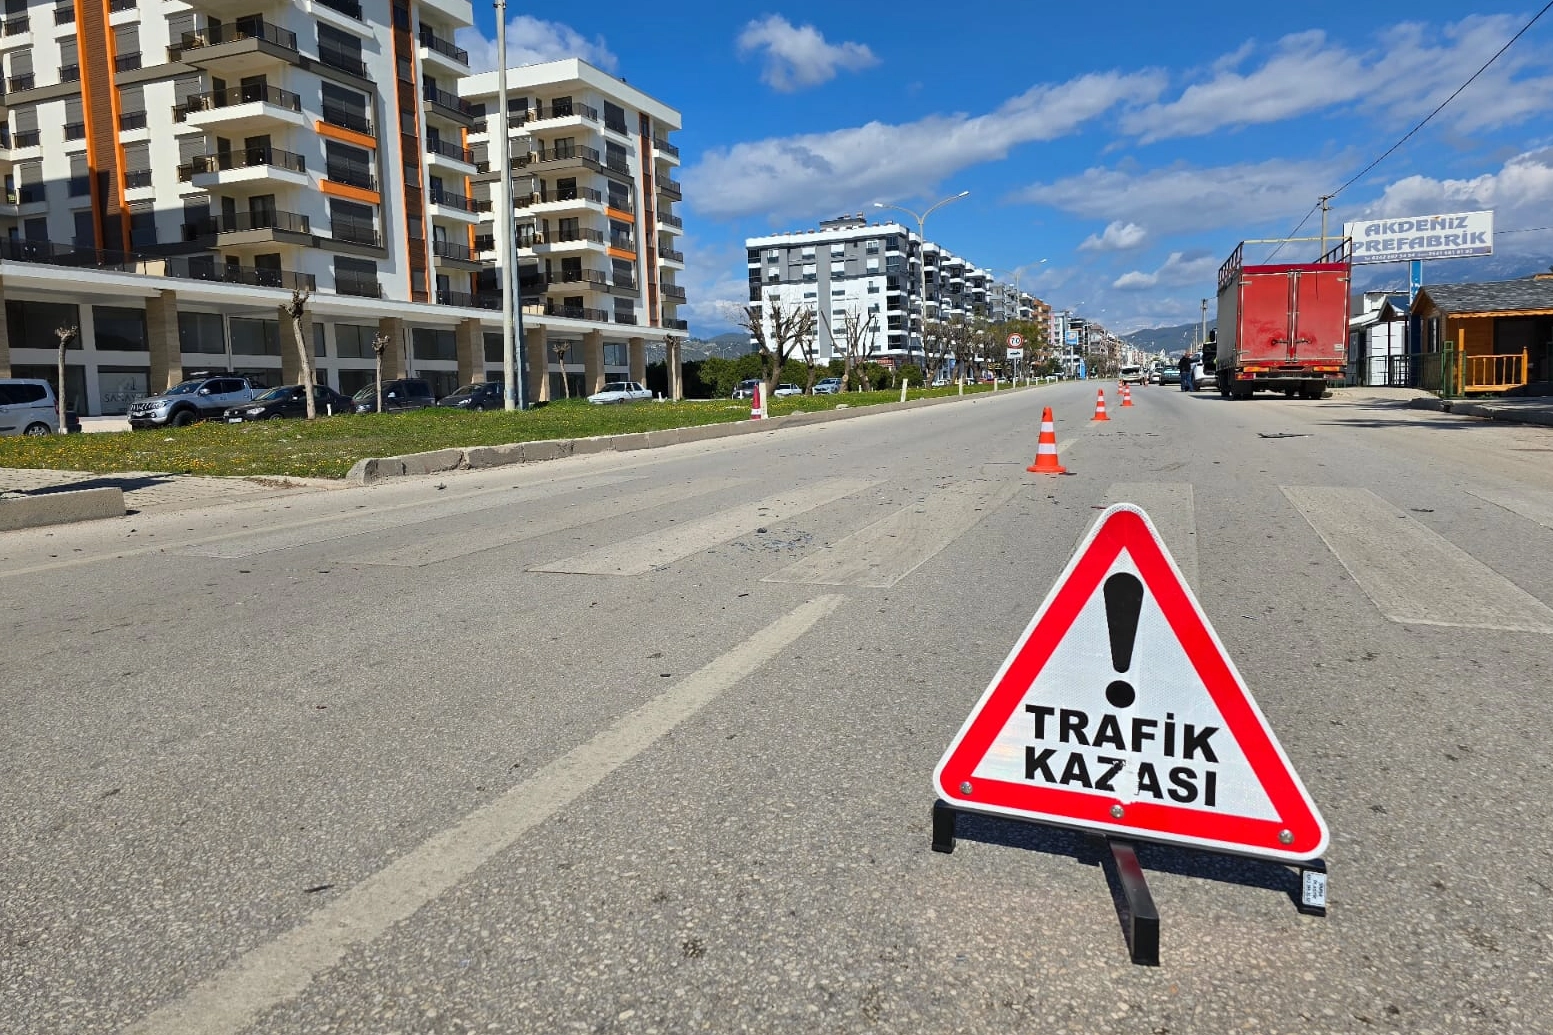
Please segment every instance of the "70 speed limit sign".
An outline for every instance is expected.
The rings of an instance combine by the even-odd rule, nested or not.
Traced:
[[[1024,340],[1021,334],[1017,333],[1010,333],[1006,339],[1007,347],[1007,358],[1013,360],[1022,359],[1023,355],[1023,348]]]

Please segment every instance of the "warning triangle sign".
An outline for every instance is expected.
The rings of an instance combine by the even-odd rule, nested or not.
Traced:
[[[935,791],[958,809],[1002,814],[1109,834],[1288,861],[1312,860],[1324,851],[1330,838],[1324,821],[1145,513],[1132,504],[1118,504],[1101,515],[949,747],[935,772]]]

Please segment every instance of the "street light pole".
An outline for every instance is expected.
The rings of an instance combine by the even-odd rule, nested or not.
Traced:
[[[487,116],[487,126],[495,128],[498,134],[497,164],[500,171],[495,232],[501,280],[504,398],[504,410],[511,411],[522,407],[517,391],[517,361],[514,337],[514,291],[520,281],[515,275],[516,245],[513,224],[513,199],[511,187],[510,147],[508,117],[507,66],[505,0],[494,0],[497,28],[498,112],[494,120]]]
[[[940,200],[920,214],[901,206],[875,202],[874,207],[884,209],[892,209],[906,213],[917,220],[919,229],[919,247],[923,250],[919,260],[919,296],[922,315],[922,324],[921,339],[924,363],[926,362],[926,304],[925,249],[926,244],[925,229],[926,218],[936,209],[949,203],[966,197],[971,192],[967,190]]]

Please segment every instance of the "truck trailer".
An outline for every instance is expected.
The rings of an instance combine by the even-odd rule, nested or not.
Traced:
[[[1329,379],[1341,379],[1346,359],[1351,267],[1350,243],[1346,240],[1314,262],[1248,265],[1244,262],[1247,246],[1302,245],[1319,238],[1242,242],[1219,270],[1217,338],[1212,370],[1221,397],[1243,399],[1258,390],[1279,391],[1289,397],[1320,399]]]

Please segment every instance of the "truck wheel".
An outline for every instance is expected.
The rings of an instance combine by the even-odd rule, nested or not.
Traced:
[[[195,422],[196,416],[191,410],[180,410],[172,418],[171,424],[176,427],[185,427]]]

